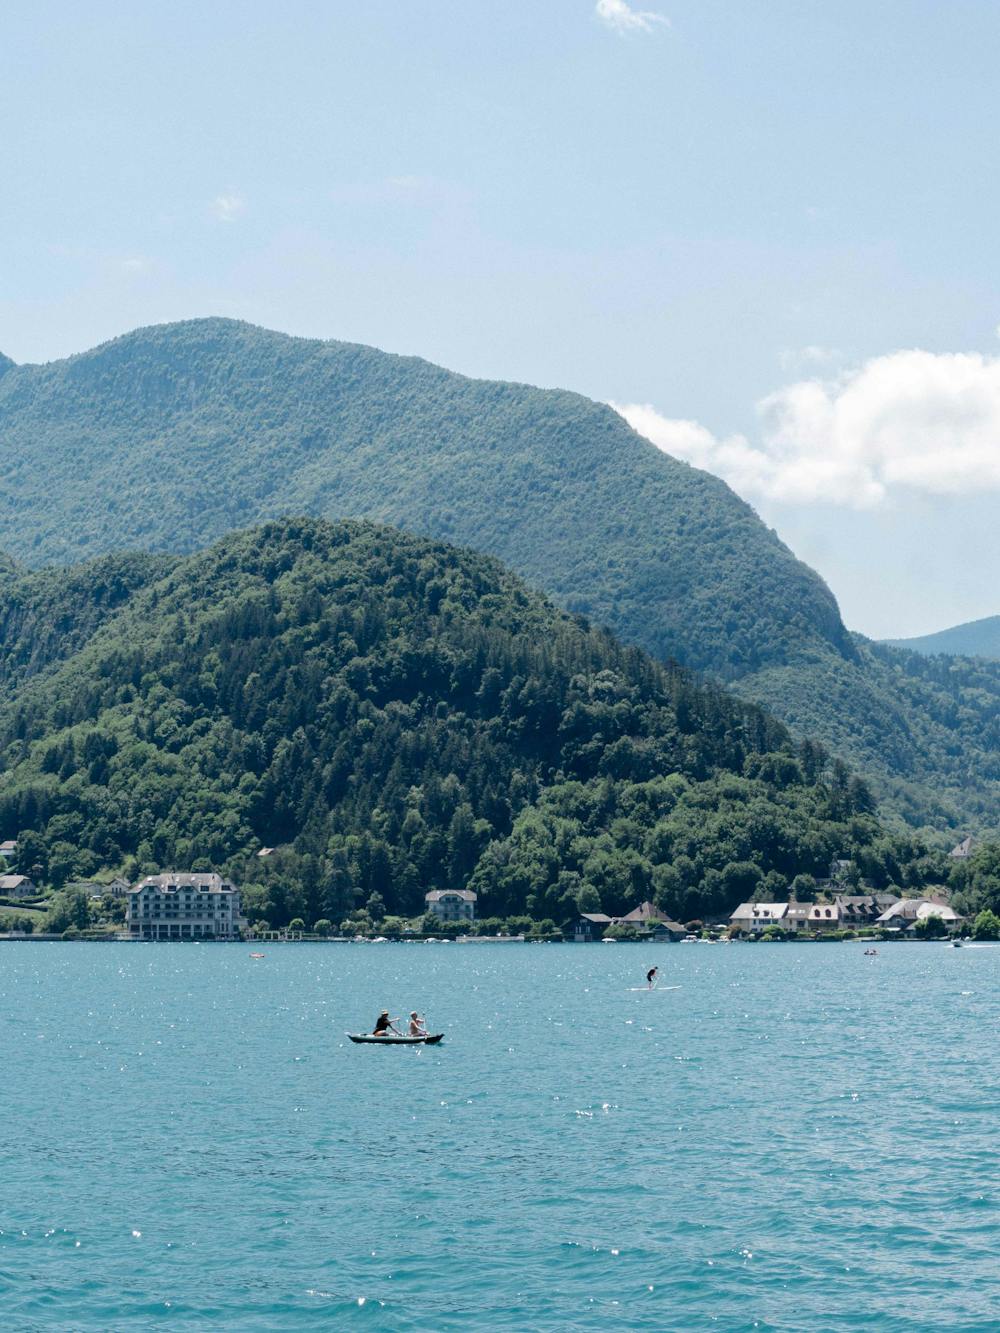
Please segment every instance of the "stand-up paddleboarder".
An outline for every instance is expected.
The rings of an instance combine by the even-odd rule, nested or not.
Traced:
[[[647,986],[650,991],[654,988],[658,974],[658,967],[654,966],[646,973]]]

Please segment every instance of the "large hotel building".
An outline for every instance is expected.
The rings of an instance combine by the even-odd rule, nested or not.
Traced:
[[[127,893],[126,924],[129,938],[140,940],[238,940],[247,922],[241,915],[240,890],[216,873],[167,873],[146,878]]]

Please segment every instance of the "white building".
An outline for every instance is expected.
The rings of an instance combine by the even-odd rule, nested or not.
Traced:
[[[167,873],[146,878],[128,892],[126,899],[126,924],[129,938],[140,940],[238,939],[247,923],[241,914],[240,891],[217,873]]]
[[[473,921],[475,917],[475,905],[478,897],[474,892],[467,890],[432,890],[425,895],[427,910],[445,921]]]
[[[947,904],[933,899],[920,898],[899,900],[879,916],[878,925],[887,929],[903,931],[912,930],[917,922],[931,916],[938,916],[950,934],[962,928],[965,919]]]
[[[763,903],[746,902],[739,904],[730,917],[730,925],[746,933],[759,933],[771,926],[782,926],[788,905],[787,903]]]

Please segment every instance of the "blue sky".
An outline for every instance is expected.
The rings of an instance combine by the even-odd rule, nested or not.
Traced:
[[[419,355],[471,374],[569,387],[615,403],[658,444],[726,477],[835,589],[849,625],[875,635],[907,635],[998,612],[1000,452],[1000,252],[997,248],[1000,6],[993,1],[671,0],[328,0],[324,3],[11,3],[1,17],[0,349],[20,361],[66,355],[141,324],[219,312],[299,334],[344,338]]]

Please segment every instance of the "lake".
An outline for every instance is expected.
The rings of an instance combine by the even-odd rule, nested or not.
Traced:
[[[863,945],[652,945],[266,944],[257,962],[246,945],[0,944],[4,1163],[0,1202],[0,1321],[5,1330],[539,1330],[996,1330],[1000,1325],[997,1114],[1000,1109],[1000,946],[883,945],[876,960],[863,957]],[[382,1006],[398,1016],[418,1007],[447,1038],[438,1048],[374,1048],[349,1044],[344,1031],[369,1029]],[[635,991],[654,962],[675,990]]]

